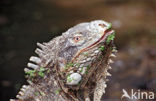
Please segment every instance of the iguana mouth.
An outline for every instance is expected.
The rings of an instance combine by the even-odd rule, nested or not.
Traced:
[[[101,38],[97,41],[91,45],[87,47],[84,49],[85,51],[96,46],[100,43],[105,41],[106,37],[114,33],[114,30],[107,29],[109,30],[106,30]]]
[[[95,47],[102,42],[105,42],[105,40],[107,37],[115,32],[114,30],[106,29],[108,30],[104,31],[104,33],[101,38],[89,46],[81,50],[80,51],[72,60],[72,62],[83,52]]]

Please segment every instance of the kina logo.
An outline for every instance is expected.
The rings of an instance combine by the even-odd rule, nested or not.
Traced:
[[[122,89],[122,93],[123,93],[121,97],[121,99],[125,98],[132,99],[155,99],[155,97],[154,92],[144,92],[146,91],[142,92],[140,90],[134,91],[132,88],[129,94],[128,93],[125,89]]]

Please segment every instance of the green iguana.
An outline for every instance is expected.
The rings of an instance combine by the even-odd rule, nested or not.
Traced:
[[[114,30],[111,30],[111,24],[106,22],[102,20],[98,20],[90,22],[81,23],[71,28],[65,32],[60,36],[53,39],[49,42],[40,44],[41,43],[36,44],[40,47],[35,50],[39,57],[34,56],[30,57],[31,63],[28,63],[28,68],[24,69],[26,76],[29,85],[23,85],[20,91],[16,97],[18,98],[9,100],[11,101],[100,101],[104,92],[105,94],[106,82],[107,81],[106,76],[112,75],[108,71],[108,69],[111,69],[110,64],[114,62],[110,58],[115,56],[116,50],[113,41],[115,37],[115,33]]]

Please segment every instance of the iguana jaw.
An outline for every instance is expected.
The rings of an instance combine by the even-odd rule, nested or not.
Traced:
[[[72,62],[83,52],[84,52],[95,47],[99,44],[103,42],[106,42],[106,39],[109,35],[114,34],[115,31],[113,30],[107,29],[103,34],[101,38],[89,46],[80,50],[75,56],[72,60]]]

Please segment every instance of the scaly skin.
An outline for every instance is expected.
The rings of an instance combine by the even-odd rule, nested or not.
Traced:
[[[50,41],[51,42],[41,44],[37,43],[40,49],[38,47],[35,51],[39,57],[32,56],[29,60],[36,64],[28,63],[29,68],[25,68],[26,76],[28,80],[29,85],[24,85],[21,90],[17,96],[17,100],[10,99],[12,101],[92,101],[90,100],[96,101],[100,101],[102,96],[105,92],[106,84],[106,80],[107,82],[106,76],[110,76],[107,70],[112,68],[108,65],[112,62],[111,57],[115,57],[114,53],[116,52],[115,48],[113,44],[114,34],[115,34],[113,30],[111,30],[111,25],[104,21],[100,20],[96,20],[91,22],[78,24],[62,34],[62,35],[55,38]]]

